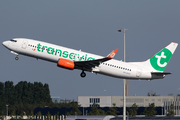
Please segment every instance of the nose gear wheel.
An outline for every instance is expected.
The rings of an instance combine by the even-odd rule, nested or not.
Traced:
[[[18,60],[20,58],[17,56],[16,55],[15,60]]]

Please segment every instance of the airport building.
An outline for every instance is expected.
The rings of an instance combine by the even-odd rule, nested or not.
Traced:
[[[61,100],[59,96],[51,96],[52,102],[57,103],[69,103],[74,101],[75,100],[62,99]]]
[[[52,101],[52,102],[56,103],[60,103],[60,97],[54,96],[51,97]]]
[[[162,113],[165,115],[170,108],[171,104],[174,106],[174,110],[176,114],[176,115],[180,115],[180,96],[126,96],[126,105],[127,107],[131,107],[135,102],[138,107],[149,107],[149,104],[154,103],[156,107],[162,107]],[[80,107],[90,107],[95,103],[96,105],[97,103],[99,107],[113,107],[115,105],[117,107],[123,107],[123,96],[78,96],[78,104],[82,106]]]

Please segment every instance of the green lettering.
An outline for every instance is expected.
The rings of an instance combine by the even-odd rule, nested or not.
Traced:
[[[74,53],[70,53],[69,57],[70,59],[75,59]],[[74,58],[72,58],[72,57],[73,57]]]
[[[46,47],[47,49],[47,46],[43,46],[42,49],[42,53],[45,49]]]
[[[80,61],[84,58],[84,54],[81,58],[80,56],[79,62]]]
[[[85,62],[87,59],[87,53],[85,56]]]
[[[62,54],[62,50],[58,49],[55,50],[57,51],[54,51],[55,48],[50,47],[46,46],[42,46],[39,42],[39,44],[37,44],[37,51],[42,52],[44,52],[45,49],[47,49],[47,53],[50,54],[54,55],[52,54],[56,55],[59,53],[60,58]],[[69,56],[69,58],[73,60],[77,60],[82,61],[84,58],[84,61],[90,60],[94,60],[96,59],[92,57],[88,57],[87,54],[86,54],[81,57],[80,56],[79,54],[74,53],[70,53]],[[61,57],[67,58],[68,56],[69,51],[68,53],[68,51],[64,51],[63,54],[63,56]],[[55,52],[55,54],[53,53]],[[40,50],[41,49],[43,50]]]
[[[36,45],[38,46],[37,49],[40,53],[40,49],[39,48],[43,45],[40,45],[40,43]]]
[[[89,57],[88,60],[95,60],[95,58]]]
[[[74,54],[74,59],[76,62],[77,58],[77,54]]]
[[[61,57],[62,51],[60,49],[56,49],[55,55],[57,55],[58,51],[60,52],[59,56]]]
[[[64,54],[63,57],[66,58],[68,57],[68,51],[64,51],[63,54]]]
[[[78,59],[79,61],[80,59],[80,57],[79,53],[77,57]]]
[[[54,50],[54,48],[49,47],[47,50],[48,55],[49,54],[53,54]]]

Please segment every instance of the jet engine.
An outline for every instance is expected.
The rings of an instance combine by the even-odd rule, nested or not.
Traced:
[[[66,59],[60,58],[58,61],[57,65],[58,67],[67,68],[65,69],[73,70],[75,65],[74,62]]]

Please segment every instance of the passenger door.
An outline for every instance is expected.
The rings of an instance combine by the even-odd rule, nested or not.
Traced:
[[[25,40],[22,42],[22,48],[25,49],[26,49],[28,42],[29,41]]]

